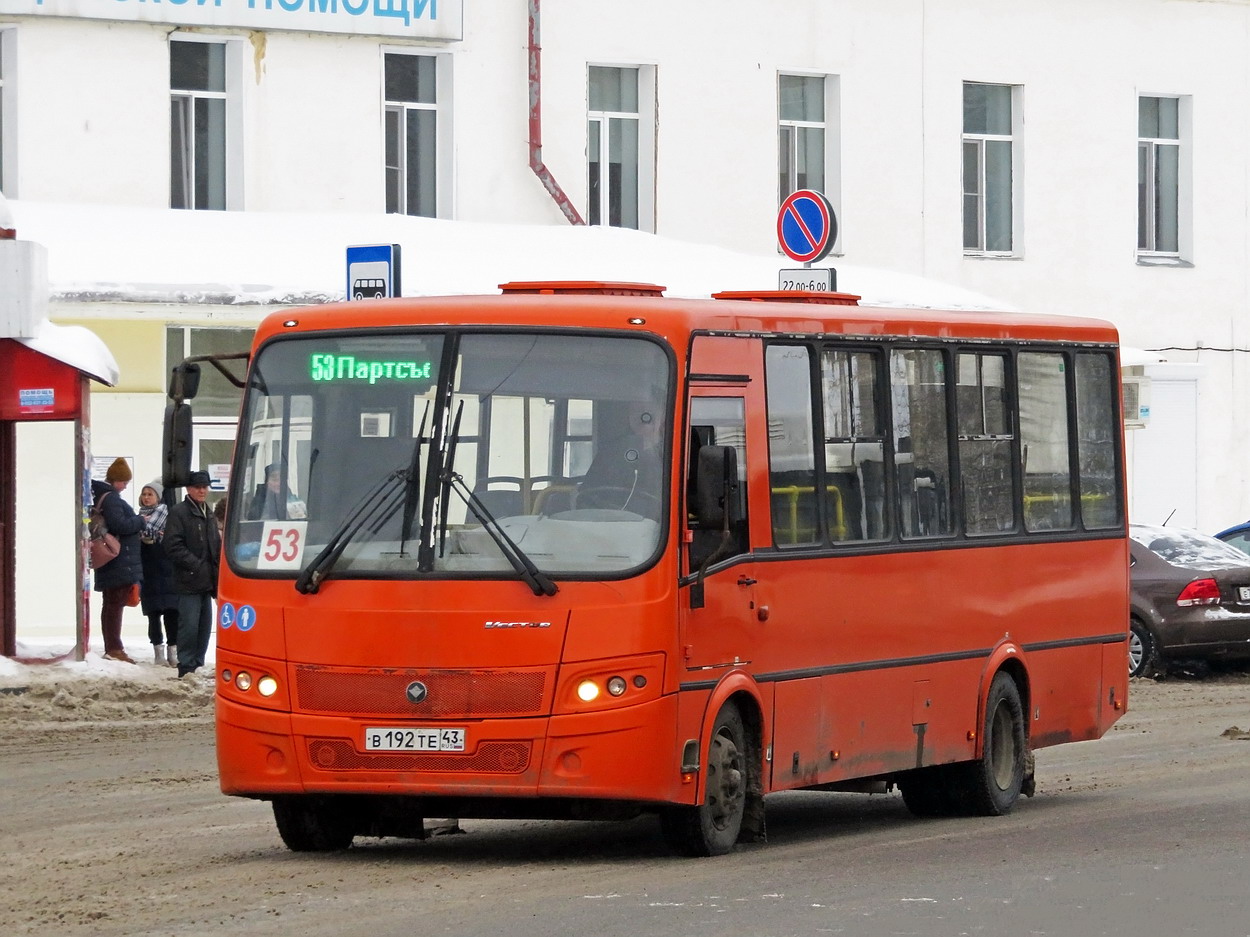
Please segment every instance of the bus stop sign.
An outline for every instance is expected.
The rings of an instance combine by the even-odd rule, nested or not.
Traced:
[[[828,254],[836,240],[837,224],[831,205],[822,193],[812,190],[801,189],[794,192],[783,201],[777,217],[777,232],[779,244],[786,255],[798,262],[809,263],[820,260]]]
[[[346,297],[350,300],[360,300],[401,296],[400,259],[400,245],[396,244],[348,246],[346,250],[347,279],[346,284]]]

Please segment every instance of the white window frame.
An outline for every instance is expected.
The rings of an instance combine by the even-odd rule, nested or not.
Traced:
[[[224,151],[225,167],[224,194],[224,210],[240,210],[244,207],[243,192],[243,118],[242,96],[243,41],[235,37],[194,34],[175,31],[169,35],[169,42],[201,42],[224,46],[225,92],[193,91],[169,88],[172,125],[172,109],[174,100],[221,99],[225,101]],[[170,175],[169,195],[172,208],[173,181],[173,166],[171,161],[169,167]],[[191,205],[185,210],[217,210]],[[167,63],[172,57],[172,47],[167,52]],[[173,144],[171,127],[170,152]]]
[[[17,138],[16,108],[17,102],[16,75],[17,29],[0,26],[0,191],[8,198],[17,198]]]
[[[613,119],[637,120],[638,159],[637,164],[637,230],[655,233],[655,67],[650,65],[596,62],[588,64],[585,78],[587,127],[594,123],[599,129],[600,149],[599,165],[606,167],[611,161],[609,123]],[[594,68],[617,68],[635,71],[637,75],[637,112],[626,112],[591,110],[589,101],[590,71]],[[606,182],[600,186],[598,211],[601,225],[606,226],[612,194],[608,184],[609,174],[602,168],[599,177]],[[588,128],[586,173],[584,177],[586,184],[587,223],[590,224],[589,162],[590,142]]]
[[[823,130],[824,142],[823,193],[833,209],[837,223],[835,242],[831,247],[831,254],[840,255],[844,252],[840,175],[841,165],[840,76],[796,70],[782,70],[777,74],[777,116],[779,140],[781,136],[790,133],[792,137],[790,149],[791,165],[779,168],[779,178],[783,170],[786,174],[789,192],[779,193],[779,203],[797,188],[797,128],[817,128]],[[823,120],[818,122],[784,119],[781,115],[781,81],[782,77],[823,78],[824,102]]]
[[[1192,138],[1192,99],[1191,95],[1140,92],[1136,97],[1135,116],[1140,113],[1141,99],[1150,98],[1175,100],[1177,104],[1178,134],[1176,138],[1142,137],[1138,126],[1137,149],[1140,168],[1140,156],[1143,146],[1147,152],[1147,177],[1153,179],[1159,146],[1174,146],[1177,150],[1176,215],[1177,235],[1177,250],[1157,250],[1158,236],[1155,223],[1158,189],[1153,183],[1148,190],[1147,225],[1147,248],[1137,244],[1136,255],[1139,265],[1189,265],[1192,254],[1192,148],[1188,143]],[[1138,201],[1138,225],[1140,230],[1142,205]]]
[[[407,124],[408,111],[433,111],[435,123],[434,170],[434,214],[428,217],[452,218],[452,123],[454,111],[452,93],[452,56],[435,50],[406,46],[382,46],[379,68],[379,89],[381,105],[382,177],[382,209],[386,211],[389,166],[387,162],[387,139],[389,114],[398,115],[401,130]],[[432,58],[435,64],[435,91],[433,103],[391,101],[386,98],[386,58],[391,55],[411,55]],[[401,203],[399,214],[408,214],[406,177],[407,169],[406,134],[401,132],[399,141],[400,163],[396,168],[400,176],[399,192]]]
[[[1023,173],[1021,140],[1023,135],[1023,85],[1009,83],[966,80],[960,84],[961,144],[960,158],[961,224],[961,244],[963,235],[965,205],[963,196],[975,194],[977,198],[977,223],[978,247],[963,246],[964,256],[996,258],[1016,258],[1023,255]],[[985,143],[992,142],[1005,142],[1010,145],[1011,173],[1011,246],[1005,250],[987,250],[986,175]],[[1011,134],[970,133],[963,128],[963,94],[967,85],[990,85],[1011,88]],[[978,193],[969,193],[964,190],[965,169],[963,152],[967,143],[977,144],[978,153]]]

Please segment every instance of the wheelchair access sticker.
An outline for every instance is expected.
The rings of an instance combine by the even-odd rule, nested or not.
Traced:
[[[237,626],[240,632],[250,631],[257,621],[257,615],[255,609],[249,605],[242,605],[236,610],[232,603],[222,603],[219,609],[219,623],[222,630]]]

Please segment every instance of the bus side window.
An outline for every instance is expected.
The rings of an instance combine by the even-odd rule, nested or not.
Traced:
[[[700,449],[709,445],[730,447],[736,452],[739,483],[736,488],[737,510],[732,513],[739,519],[731,525],[729,542],[722,547],[724,536],[723,527],[703,527],[692,514],[687,520],[692,535],[689,548],[689,570],[696,571],[714,554],[718,553],[721,560],[747,551],[747,516],[745,426],[745,408],[741,398],[712,398],[698,397],[691,400],[691,423],[687,487],[688,505],[693,509]]]

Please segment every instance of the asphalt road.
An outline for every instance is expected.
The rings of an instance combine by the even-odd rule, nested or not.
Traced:
[[[1038,752],[1038,794],[1005,818],[914,820],[894,795],[786,794],[768,800],[769,841],[711,860],[678,859],[665,853],[654,819],[614,823],[464,821],[465,832],[419,842],[363,840],[342,855],[297,855],[284,850],[265,804],[223,797],[216,788],[209,719],[59,723],[8,721],[0,735],[0,935],[232,935],[412,937],[416,935],[655,935],[954,935],[1093,937],[1097,935],[1250,935],[1250,807],[1247,784],[1250,675],[1200,681],[1134,681],[1129,713],[1105,739]]]

